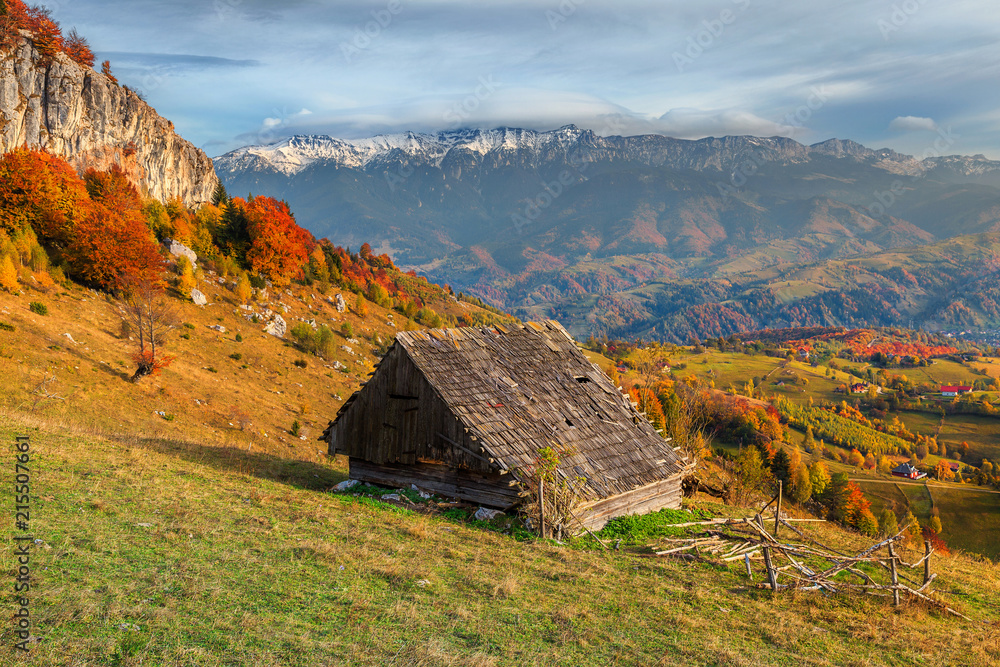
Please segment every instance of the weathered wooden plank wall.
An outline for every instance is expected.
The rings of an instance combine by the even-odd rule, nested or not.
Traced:
[[[510,485],[514,480],[513,476],[494,473],[482,473],[439,464],[422,462],[414,464],[376,464],[353,457],[350,461],[350,478],[362,481],[392,487],[409,488],[412,484],[423,490],[439,494],[446,497],[457,498],[482,505],[504,509],[512,507],[520,501],[519,487]]]

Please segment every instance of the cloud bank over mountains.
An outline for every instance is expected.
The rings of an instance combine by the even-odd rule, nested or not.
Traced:
[[[48,3],[58,20],[88,36],[99,57],[109,57],[125,83],[136,87],[190,139],[214,155],[243,144],[300,133],[320,133],[351,138],[404,130],[429,131],[459,127],[517,126],[545,130],[571,123],[605,134],[661,133],[686,138],[732,134],[781,135],[809,142],[840,136],[917,155],[923,151],[933,128],[950,128],[958,138],[954,151],[1000,157],[1000,90],[995,85],[1000,66],[995,54],[1000,28],[992,3],[967,0],[949,3],[848,0],[833,6],[778,0],[719,0],[709,3],[642,0],[485,0],[474,4],[452,0],[410,1],[230,0],[112,3],[108,0]]]

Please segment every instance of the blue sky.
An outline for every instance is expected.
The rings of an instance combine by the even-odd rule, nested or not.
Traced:
[[[687,139],[731,134],[784,135],[808,144],[834,137],[915,154],[978,154],[1000,160],[1000,13],[993,2],[965,0],[828,0],[824,3],[778,0],[639,1],[635,0],[408,1],[230,0],[58,0],[44,3],[66,30],[74,25],[123,82],[144,92],[149,102],[187,138],[213,156],[247,143],[268,143],[299,132],[353,138],[394,131],[506,126],[548,129],[571,123],[605,134],[660,133]]]

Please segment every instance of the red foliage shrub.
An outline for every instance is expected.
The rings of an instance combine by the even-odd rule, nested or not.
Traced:
[[[155,242],[141,215],[133,210],[117,210],[100,201],[93,203],[90,215],[76,225],[73,238],[66,252],[73,273],[84,281],[106,289],[116,289],[125,275],[134,275],[153,282],[159,281],[163,268],[163,263]]]
[[[929,527],[922,527],[922,536],[925,541],[929,541],[935,552],[942,555],[950,555],[951,553],[943,539]]]
[[[858,527],[858,521],[865,512],[871,512],[871,504],[865,497],[860,488],[853,482],[848,482],[845,495],[843,509],[843,513],[848,523],[854,527]]]
[[[104,288],[114,288],[123,272],[132,272],[158,281],[162,267],[162,260],[141,211],[141,197],[122,172],[115,167],[109,172],[88,171],[84,180],[63,160],[46,152],[17,149],[0,157],[0,229],[10,232],[32,229],[41,242],[68,262],[71,273],[89,283]]]
[[[86,39],[79,35],[74,28],[65,39],[64,48],[65,53],[72,59],[79,64],[86,67],[93,67],[95,61],[95,57]]]

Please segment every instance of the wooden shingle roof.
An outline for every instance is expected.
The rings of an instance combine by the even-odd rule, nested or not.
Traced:
[[[494,327],[398,332],[395,343],[401,346],[460,421],[475,436],[484,453],[502,469],[514,473],[531,464],[541,448],[550,447],[564,452],[560,467],[563,475],[587,479],[587,496],[608,497],[682,473],[688,465],[597,367],[589,362],[566,331],[555,320],[512,328]]]

